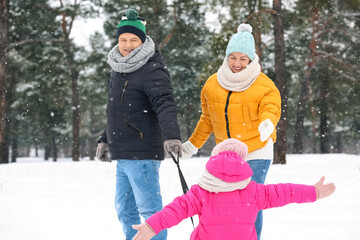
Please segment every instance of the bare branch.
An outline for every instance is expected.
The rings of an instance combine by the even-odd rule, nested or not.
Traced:
[[[342,71],[337,72],[341,74],[340,75],[344,77],[345,79],[349,80],[353,83],[359,86],[360,86],[360,83],[357,78],[354,77],[347,74]]]
[[[170,32],[159,45],[158,47],[158,51],[161,51],[164,46],[170,41],[174,33],[175,28],[177,23],[178,23],[178,18],[176,14],[175,7],[174,5],[174,11],[173,15],[175,23],[174,27],[172,28]]]
[[[80,4],[81,3],[77,4],[77,0],[75,0],[74,3],[74,10],[71,15],[68,32],[70,36],[70,34],[73,26],[73,22],[75,21],[76,14],[80,5]]]

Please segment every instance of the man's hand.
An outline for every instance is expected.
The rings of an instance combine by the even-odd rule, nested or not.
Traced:
[[[100,142],[97,147],[96,153],[96,157],[101,161],[106,162],[111,162],[111,160],[109,156],[109,150],[107,144],[103,142]]]
[[[180,140],[178,139],[168,139],[170,140],[165,140],[164,145],[165,153],[167,154],[169,152],[176,154],[178,154],[180,158],[182,155],[182,145]]]

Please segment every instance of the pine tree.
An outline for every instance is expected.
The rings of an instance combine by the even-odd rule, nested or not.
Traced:
[[[332,137],[330,131],[332,128],[331,122],[335,123],[336,116],[349,109],[343,107],[337,111],[331,111],[337,108],[336,102],[332,104],[332,99],[336,99],[339,91],[336,86],[339,82],[338,80],[343,79],[342,83],[347,82],[357,82],[353,80],[356,72],[359,67],[358,63],[353,62],[353,54],[356,44],[355,39],[359,30],[350,24],[359,13],[353,8],[349,7],[345,9],[338,4],[344,4],[336,1],[300,1],[296,8],[296,16],[301,16],[293,26],[294,34],[292,39],[303,39],[298,42],[297,50],[300,55],[296,57],[296,62],[299,70],[305,69],[300,77],[302,86],[298,93],[300,94],[298,104],[296,121],[294,133],[293,152],[301,153],[305,151],[317,152],[320,144],[320,152],[330,152],[332,148],[330,142]],[[312,127],[307,131],[305,124]],[[311,144],[307,146],[303,145],[306,142]],[[307,31],[303,29],[309,29],[310,33]],[[309,13],[306,11],[310,9]]]

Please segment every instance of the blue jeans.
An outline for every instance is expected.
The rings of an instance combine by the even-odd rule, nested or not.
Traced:
[[[158,211],[162,210],[162,198],[160,193],[159,172],[161,161],[155,160],[117,160],[116,182],[115,205],[118,218],[122,225],[126,240],[131,240],[137,231],[132,228],[132,225],[141,223],[140,214],[145,220]],[[157,240],[166,240],[167,236],[167,230],[162,231],[152,239]]]
[[[270,166],[271,160],[267,159],[257,159],[253,160],[249,160],[248,163],[252,169],[253,171],[253,175],[251,179],[251,180],[257,182],[255,183],[259,183],[264,184],[267,173]],[[260,240],[261,233],[263,222],[263,215],[262,210],[258,212],[257,218],[255,224],[256,231],[258,240]]]

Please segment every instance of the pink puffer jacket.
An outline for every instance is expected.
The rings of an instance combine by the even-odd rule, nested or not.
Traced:
[[[264,185],[251,181],[245,189],[228,192],[213,193],[206,190],[197,185],[193,185],[187,193],[177,198],[171,203],[164,207],[162,211],[156,213],[146,220],[156,233],[176,225],[184,219],[199,214],[199,223],[191,235],[191,240],[203,240],[207,239],[216,240],[256,240],[257,236],[255,228],[255,222],[259,210],[283,206],[292,203],[303,203],[316,201],[316,191],[314,186],[303,185],[299,184],[276,184]],[[216,170],[222,169],[227,174],[223,175],[216,173],[218,178],[223,176],[227,176],[227,182],[231,182],[231,177],[238,178],[242,173],[248,176],[249,168],[247,162],[242,162],[242,164],[232,164],[232,168],[237,168],[238,175],[234,169],[229,168],[229,154],[224,160],[217,158],[211,158],[206,166],[210,173]],[[209,164],[213,160],[217,160],[216,164]]]

